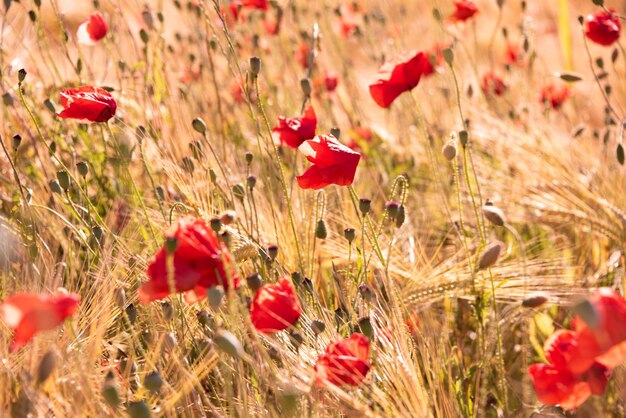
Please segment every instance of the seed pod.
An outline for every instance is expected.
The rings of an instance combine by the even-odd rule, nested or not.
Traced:
[[[195,118],[192,122],[192,126],[195,131],[202,134],[206,134],[207,126],[203,119],[199,118]]]
[[[504,248],[504,244],[498,241],[490,245],[484,250],[479,259],[478,266],[478,270],[482,270],[490,267],[494,265],[498,261],[500,254]]]
[[[293,272],[291,275],[292,281],[297,285],[301,285],[303,282],[303,278],[300,272]]]
[[[245,159],[248,165],[250,165],[253,160],[253,154],[250,152],[246,152],[245,157]]]
[[[250,58],[250,70],[253,76],[257,76],[260,72],[261,65],[261,61],[259,57],[254,56]]]
[[[146,375],[144,379],[144,387],[155,394],[159,393],[163,383],[163,380],[161,376],[158,372],[154,371]]]
[[[77,172],[85,179],[89,172],[89,168],[88,165],[85,161],[81,161],[76,164]]]
[[[17,151],[22,141],[22,137],[18,134],[17,134],[12,137],[12,147],[14,151]]]
[[[215,172],[212,168],[209,168],[209,171],[210,179],[212,183],[216,183],[217,177],[217,176]]]
[[[167,322],[171,321],[174,315],[174,308],[171,302],[170,302],[166,300],[161,302],[161,308],[164,320]]]
[[[37,372],[36,382],[39,384],[44,383],[51,375],[55,369],[57,364],[58,356],[56,351],[53,347],[45,353],[40,362],[38,367]]]
[[[195,170],[195,166],[192,159],[186,156],[182,158],[182,168],[187,172],[191,174],[193,174],[194,170]]]
[[[323,333],[326,327],[325,323],[319,320],[312,320],[310,325],[312,332],[316,335]]]
[[[327,231],[326,227],[325,222],[323,219],[319,219],[321,220],[318,220],[317,225],[315,230],[315,234],[316,238],[321,239],[326,239],[327,237]]]
[[[293,346],[297,351],[304,341],[304,338],[301,333],[292,330],[289,334],[290,341]]]
[[[166,237],[164,246],[168,254],[174,254],[178,247],[179,243],[177,238],[175,237]]]
[[[534,292],[529,294],[524,298],[522,302],[522,306],[528,308],[536,308],[541,306],[546,303],[549,299],[549,294],[545,292]]]
[[[455,159],[457,155],[457,143],[456,139],[451,139],[443,146],[442,151],[442,153],[445,159],[449,161],[451,161]]]
[[[207,289],[206,293],[207,295],[209,305],[213,311],[217,311],[220,307],[222,303],[225,293],[223,286],[217,285],[219,286],[213,286]]]
[[[58,170],[56,174],[58,182],[61,187],[64,191],[68,190],[70,186],[70,178],[68,172],[64,170]]]
[[[398,213],[395,220],[396,226],[398,228],[400,228],[403,224],[406,218],[405,209],[404,205],[400,205],[398,209]]]
[[[387,201],[385,205],[385,209],[387,213],[387,214],[392,220],[395,219],[398,213],[399,208],[400,204],[398,202],[392,201]]]
[[[312,90],[311,81],[309,78],[305,78],[300,80],[300,83],[301,89],[303,93],[306,97],[310,97]]]
[[[370,302],[374,299],[374,295],[371,289],[365,284],[361,284],[358,288],[359,292],[361,296],[366,302]]]
[[[482,209],[483,214],[488,221],[497,226],[503,226],[505,223],[505,217],[503,211],[497,207],[492,205],[485,205]]]
[[[254,274],[249,275],[246,279],[247,286],[250,288],[253,293],[256,293],[261,287],[263,283],[261,276],[257,273],[252,273]]]
[[[349,241],[347,242],[352,243],[354,240],[356,236],[356,233],[354,228],[348,228],[344,229],[344,237]]]
[[[334,127],[330,129],[330,134],[336,138],[337,139],[341,138],[340,137],[340,134],[341,132],[339,128],[335,127]]]
[[[232,187],[232,191],[235,197],[241,200],[243,200],[243,199],[245,195],[245,189],[243,185],[239,183],[237,183]]]
[[[359,209],[361,212],[363,216],[370,212],[371,208],[371,199],[362,198],[360,199],[359,200]]]
[[[112,379],[106,379],[104,384],[102,388],[102,395],[105,401],[111,408],[115,409],[121,404],[121,400],[117,386]]]
[[[127,411],[130,417],[131,418],[150,418],[152,415],[150,410],[147,404],[143,401],[137,401],[135,402],[129,402],[128,406]]]
[[[233,357],[239,358],[243,356],[244,352],[243,347],[240,342],[235,335],[228,331],[222,329],[217,331],[214,337],[214,341],[217,347],[223,352]]]
[[[361,333],[370,339],[372,339],[374,334],[374,331],[369,317],[363,317],[358,320],[358,327]]]
[[[467,147],[466,146],[468,142],[469,138],[468,132],[465,130],[463,130],[458,133],[460,142],[463,147]]]
[[[247,177],[246,182],[249,189],[252,190],[256,186],[257,180],[256,176],[252,175],[251,175]]]
[[[27,74],[26,70],[22,68],[18,72],[18,82],[21,83],[23,82]]]
[[[130,323],[133,324],[135,323],[137,316],[137,312],[135,306],[131,303],[126,307],[125,311]]]
[[[267,249],[267,253],[269,257],[272,261],[275,260],[278,254],[278,251],[279,249],[277,245],[269,245]]]
[[[233,210],[226,210],[220,214],[220,219],[223,225],[230,225],[234,223],[237,217],[237,212]]]
[[[221,219],[217,217],[213,217],[210,221],[210,226],[213,231],[217,233],[221,230],[222,224]]]
[[[454,56],[453,52],[451,48],[446,48],[442,50],[442,54],[444,59],[449,66],[452,66],[454,58]]]

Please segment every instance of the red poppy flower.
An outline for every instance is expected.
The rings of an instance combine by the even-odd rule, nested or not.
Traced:
[[[295,59],[304,69],[308,69],[309,63],[309,59],[311,52],[311,48],[308,42],[302,41],[298,47],[295,53]]]
[[[611,368],[616,367],[622,363],[626,357],[626,301],[616,292],[609,288],[599,288],[587,300],[593,308],[593,314],[598,323],[588,324],[576,316],[572,322],[574,329],[578,336],[578,349],[573,361],[573,370],[580,372],[588,368],[595,361]]]
[[[280,31],[280,24],[281,22],[279,18],[268,14],[263,21],[263,25],[265,30],[268,35],[277,35]]]
[[[159,249],[147,270],[149,281],[145,282],[139,290],[139,298],[142,303],[146,303],[167,297],[174,290],[178,292],[193,291],[197,295],[190,295],[192,299],[202,299],[206,289],[218,285],[228,289],[230,276],[236,289],[240,283],[226,247],[219,242],[214,232],[204,220],[188,216],[179,220],[176,224],[171,226],[165,234],[166,238],[176,238],[178,245],[173,255],[173,290],[169,282],[167,263],[167,251],[164,247]]]
[[[250,313],[250,317],[253,324],[258,331],[265,334],[271,334],[285,329],[294,324],[301,315],[301,307],[291,280],[284,276],[279,278],[276,284],[267,284],[261,287],[255,295],[251,305]]]
[[[317,77],[312,81],[316,91],[323,88],[328,92],[333,92],[336,88],[338,84],[338,77],[336,73],[328,71],[325,71],[324,74]]]
[[[308,168],[302,175],[296,177],[300,187],[304,189],[320,189],[331,184],[335,184],[341,186],[351,185],[354,179],[355,174],[360,158],[360,154],[339,143],[335,137],[331,135],[317,135],[314,139],[305,141],[299,148],[313,165]]]
[[[567,98],[571,96],[571,91],[568,86],[563,84],[559,85],[550,84],[542,88],[540,95],[540,103],[547,107],[550,106],[551,108],[556,110],[560,108]]]
[[[14,351],[28,343],[37,333],[53,329],[62,324],[65,319],[73,315],[78,308],[79,300],[78,296],[73,294],[45,295],[30,293],[16,293],[4,299],[0,306],[0,316],[7,326],[14,330],[14,336],[9,351]]]
[[[492,71],[489,71],[484,74],[482,78],[481,87],[486,96],[493,95],[500,96],[509,88],[502,79]]]
[[[425,52],[428,59],[425,67],[423,76],[426,77],[431,75],[435,73],[437,68],[442,67],[444,60],[442,52],[446,47],[440,44],[435,44],[433,48],[429,51]]]
[[[299,147],[305,140],[314,138],[317,124],[317,118],[314,110],[312,106],[308,106],[305,110],[303,116],[290,118],[279,117],[277,126],[272,131],[277,136],[280,143],[295,149]]]
[[[314,367],[316,384],[320,386],[332,385],[339,386],[346,385],[357,386],[363,381],[370,369],[370,365],[368,361],[369,351],[369,342],[367,337],[359,333],[354,333],[349,338],[328,344],[324,354],[320,355]]]
[[[588,39],[597,44],[605,46],[609,46],[618,40],[620,36],[621,25],[618,17],[613,10],[605,11],[606,10],[601,10],[594,14],[587,15],[585,19],[585,34]]]
[[[269,6],[269,1],[267,0],[242,0],[242,6],[245,8],[259,9],[265,11],[267,11]]]
[[[228,28],[232,28],[237,22],[239,18],[239,9],[242,5],[240,1],[233,1],[226,7],[224,6],[220,7],[220,11]]]
[[[563,330],[558,330],[547,339],[544,345],[545,356],[550,364],[534,364],[530,366],[529,372],[539,400],[544,404],[553,405],[558,405],[565,409],[574,409],[586,401],[592,394],[599,395],[603,393],[610,376],[610,369],[599,363],[592,361],[582,369],[578,370],[579,335],[575,331]]]
[[[64,109],[56,115],[62,118],[69,118],[93,122],[106,122],[115,115],[117,106],[115,100],[109,92],[103,89],[91,86],[83,86],[76,88],[62,89],[60,95],[60,99]]]
[[[449,18],[449,21],[454,23],[466,21],[474,16],[478,11],[476,4],[471,0],[456,0],[454,3],[455,9],[453,13]]]
[[[398,96],[403,93],[411,90],[417,86],[422,76],[432,67],[428,60],[428,57],[422,52],[417,53],[413,52],[397,57],[394,61],[386,63],[379,69],[378,80],[369,86],[370,95],[378,105],[384,108],[389,107]]]
[[[108,24],[101,13],[96,12],[89,16],[88,20],[82,23],[77,30],[77,37],[79,43],[87,45],[94,45],[101,39],[105,37],[108,32]]]

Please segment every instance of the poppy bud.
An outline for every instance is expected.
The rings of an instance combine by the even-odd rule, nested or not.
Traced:
[[[391,219],[395,219],[398,213],[399,207],[400,206],[398,202],[392,201],[388,201],[385,205],[385,209],[387,213],[387,214]]]
[[[292,330],[289,334],[289,338],[291,343],[297,351],[304,341],[304,338],[302,334],[296,331]]]
[[[89,172],[89,168],[88,165],[85,161],[81,161],[76,164],[77,172],[85,179]]]
[[[104,384],[102,390],[102,395],[105,401],[111,408],[116,409],[118,405],[122,402],[116,385],[111,379],[107,379]]]
[[[56,367],[58,356],[55,349],[51,349],[45,353],[40,362],[37,371],[37,375],[36,380],[38,384],[44,383],[50,376]]]
[[[372,339],[374,332],[371,322],[370,318],[368,317],[363,317],[358,320],[358,327],[361,333],[370,339]]]
[[[126,294],[124,289],[122,288],[116,288],[114,292],[114,299],[116,304],[120,309],[124,309],[126,305]]]
[[[362,198],[360,199],[359,200],[359,209],[364,217],[371,209],[371,199]]]
[[[261,276],[257,273],[256,273],[249,275],[246,279],[247,286],[250,288],[253,293],[256,293],[261,287],[263,283]]]
[[[142,342],[145,344],[143,345],[147,347],[153,344],[154,340],[154,336],[150,331],[146,330],[144,330],[141,335]]]
[[[246,152],[245,157],[245,159],[248,165],[250,165],[253,160],[253,154],[250,152]]]
[[[303,279],[301,273],[297,272],[293,272],[291,275],[292,280],[295,284],[300,285],[303,283]]]
[[[505,219],[503,211],[497,207],[492,205],[485,205],[482,209],[483,214],[488,221],[497,226],[503,226],[505,222],[504,218]]]
[[[242,345],[235,335],[228,331],[222,329],[217,331],[214,337],[214,341],[219,350],[233,357],[239,358],[244,354],[244,350]]]
[[[11,107],[14,103],[13,97],[12,97],[10,93],[6,92],[8,93],[3,94],[2,97],[3,104],[8,107]]]
[[[248,187],[250,190],[254,189],[255,185],[256,185],[257,179],[254,175],[249,175],[246,180]]]
[[[351,244],[355,238],[356,236],[355,229],[353,228],[347,228],[345,229],[344,230],[344,236],[348,241]]]
[[[361,284],[358,288],[359,292],[361,296],[366,302],[370,302],[374,299],[374,295],[371,289],[365,284]]]
[[[442,149],[442,153],[444,157],[446,160],[451,161],[455,159],[457,155],[457,142],[455,138],[451,139],[446,143]]]
[[[442,19],[441,13],[438,8],[434,8],[432,12],[433,18],[437,21],[441,21]]]
[[[204,154],[202,148],[202,144],[198,141],[192,141],[189,145],[189,147],[193,157],[197,160],[201,160],[204,156]]]
[[[161,376],[158,372],[152,372],[145,376],[144,381],[144,387],[155,394],[159,393],[163,383],[163,380]]]
[[[617,149],[617,159],[620,165],[624,165],[625,159],[625,153],[622,144],[618,144]]]
[[[135,306],[131,303],[126,307],[125,312],[131,325],[135,323],[136,321],[137,316],[137,312]]]
[[[243,185],[239,183],[237,183],[232,187],[232,191],[235,197],[241,200],[243,200],[243,199],[245,195],[245,190]]]
[[[340,137],[340,134],[341,132],[339,128],[335,127],[334,127],[330,129],[330,134],[336,138],[337,139],[341,138]]]
[[[226,247],[230,248],[232,243],[232,235],[227,231],[225,231],[220,234],[220,237],[222,241],[226,246]]]
[[[604,6],[604,0],[592,0],[592,3],[597,6],[601,6],[600,7]]]
[[[161,307],[164,320],[167,322],[171,321],[174,315],[174,309],[172,304],[168,301],[164,301],[161,303]]]
[[[301,89],[303,93],[306,97],[310,97],[312,90],[311,82],[309,78],[305,78],[300,80],[300,83]]]
[[[497,261],[505,245],[501,242],[495,242],[487,247],[480,256],[478,264],[478,270],[482,270],[490,267],[494,265]]]
[[[278,247],[277,245],[270,245],[269,247],[268,245],[267,251],[269,258],[273,261],[277,257],[279,248]]]
[[[254,56],[250,58],[250,70],[252,74],[252,75],[256,77],[260,72],[261,65],[261,61],[259,57]]]
[[[326,327],[324,322],[317,320],[312,320],[310,325],[312,332],[316,335],[323,333]]]
[[[213,324],[212,318],[210,314],[206,311],[202,310],[197,313],[197,318],[199,323],[204,326],[211,327]]]
[[[525,298],[524,298],[522,302],[522,306],[528,308],[536,308],[541,306],[546,303],[549,299],[549,295],[545,292],[535,292],[530,294]]]
[[[144,44],[147,44],[149,40],[149,36],[146,30],[142,28],[139,33],[141,39]]]
[[[21,83],[23,82],[27,74],[26,70],[22,68],[18,72],[18,82]]]
[[[399,228],[404,224],[405,218],[406,217],[404,205],[400,205],[398,209],[398,214],[397,214],[395,219],[396,227]]]
[[[453,52],[451,48],[446,48],[442,50],[442,54],[444,59],[449,66],[452,66],[453,62],[454,56]]]
[[[63,170],[59,170],[56,174],[58,182],[61,187],[64,191],[68,191],[70,184],[70,179],[67,171]]]
[[[18,134],[17,134],[12,137],[12,146],[14,151],[17,151],[21,143],[22,139],[22,137]]]
[[[193,174],[194,170],[195,170],[195,166],[192,159],[186,156],[182,158],[182,166],[185,171],[191,174]]]
[[[234,223],[236,218],[237,214],[234,210],[226,210],[220,214],[220,219],[222,224],[225,225],[229,225]]]
[[[213,231],[217,233],[221,230],[222,224],[221,219],[217,217],[213,217],[210,221],[210,226]]]
[[[213,311],[217,311],[221,305],[224,297],[225,293],[223,286],[213,286],[207,289],[206,293],[207,295],[209,305]]]
[[[200,118],[195,118],[192,122],[192,126],[194,130],[198,132],[198,133],[205,134],[207,129],[206,123]]]
[[[216,183],[217,177],[216,173],[215,172],[212,168],[209,168],[209,172],[211,181],[212,183]]]
[[[315,231],[315,234],[316,238],[321,239],[326,239],[327,237],[327,231],[326,227],[325,222],[323,219],[319,219],[317,223]]]
[[[464,147],[467,145],[468,141],[468,132],[464,130],[460,131],[459,132],[459,140],[462,146]]]
[[[175,237],[166,237],[164,247],[165,248],[167,253],[169,254],[173,254],[177,249],[179,244],[178,239]]]
[[[128,414],[130,418],[150,418],[152,415],[150,410],[147,404],[143,401],[137,401],[133,402],[129,402],[127,409]],[[143,29],[141,30],[145,33]]]

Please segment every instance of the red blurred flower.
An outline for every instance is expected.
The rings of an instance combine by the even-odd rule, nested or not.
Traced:
[[[358,333],[354,333],[348,338],[328,344],[324,354],[320,355],[314,367],[316,384],[319,386],[333,385],[338,386],[346,385],[357,386],[363,381],[369,371],[370,367],[368,359],[370,348],[368,338],[362,334]]]
[[[369,86],[370,95],[378,105],[384,108],[389,107],[398,96],[403,93],[411,90],[417,86],[421,77],[428,71],[431,66],[426,55],[422,52],[416,53],[413,51],[409,53],[398,57],[391,62],[387,62],[379,69],[377,81]]]
[[[93,122],[105,122],[112,118],[116,112],[117,105],[115,100],[109,92],[103,89],[91,86],[82,86],[77,88],[62,89],[60,95],[60,99],[64,109],[56,115],[62,118],[69,118]]]
[[[559,85],[550,84],[542,88],[540,95],[540,103],[547,107],[549,106],[553,109],[559,109],[568,97],[570,97],[572,93],[568,86],[563,84]]]
[[[79,300],[78,296],[74,294],[45,295],[30,293],[16,293],[5,298],[0,305],[0,316],[7,326],[14,330],[14,336],[9,351],[14,351],[28,343],[37,333],[53,329],[62,324],[65,319],[73,315],[78,308]]]
[[[303,116],[290,118],[279,117],[277,126],[272,131],[278,138],[281,144],[287,145],[292,148],[296,149],[306,140],[314,138],[317,124],[317,118],[313,107],[309,105],[305,110]]]
[[[248,8],[259,9],[265,11],[267,11],[269,6],[269,1],[267,0],[242,0],[242,4],[244,8]]]
[[[357,21],[353,17],[348,15],[342,14],[339,18],[339,26],[341,35],[345,38],[347,38],[353,34],[356,30],[358,26]]]
[[[365,143],[369,144],[372,140],[373,137],[372,132],[369,128],[363,127],[357,127],[347,132],[347,139],[345,145],[351,149],[355,151],[359,151],[363,148],[361,143]]]
[[[220,7],[220,11],[228,28],[232,28],[237,22],[239,18],[239,9],[242,5],[240,1],[234,1],[229,3],[227,7],[224,6]]]
[[[486,96],[493,95],[500,96],[509,88],[502,79],[492,71],[489,71],[484,74],[482,78],[481,87]]]
[[[236,289],[240,283],[226,247],[218,240],[214,232],[205,221],[192,216],[188,216],[181,219],[164,233],[166,238],[176,238],[178,244],[173,256],[173,271],[168,272],[167,262],[168,256],[165,246],[159,249],[146,271],[150,279],[139,288],[139,298],[142,303],[146,303],[167,297],[172,291],[179,292],[192,291],[196,293],[195,298],[202,299],[207,288],[220,285],[228,289],[230,276]],[[172,274],[173,283],[170,284],[168,273]],[[192,301],[195,295],[190,295]]]
[[[325,71],[323,75],[320,75],[313,80],[313,84],[316,91],[324,88],[328,92],[333,92],[336,88],[338,84],[338,77],[336,73],[329,71]]]
[[[335,137],[331,135],[317,135],[314,139],[305,141],[299,148],[313,165],[308,168],[302,175],[296,177],[300,187],[304,189],[320,189],[331,184],[335,184],[341,186],[351,185],[354,179],[355,174],[360,158],[360,154],[339,143]]]
[[[311,49],[310,45],[306,42],[302,41],[298,47],[295,53],[295,59],[304,69],[308,69],[309,65],[309,58],[311,53]]]
[[[597,44],[605,46],[609,46],[618,40],[620,36],[621,25],[618,17],[611,8],[609,11],[601,10],[593,14],[587,15],[585,19],[585,34],[588,39]]]
[[[440,44],[435,44],[433,48],[429,51],[425,52],[427,59],[427,63],[425,67],[423,75],[424,77],[429,76],[435,73],[437,68],[443,65],[444,60],[442,52],[446,47]]]
[[[232,97],[235,103],[240,104],[246,103],[245,102],[245,93],[244,88],[239,82],[235,81],[233,81],[230,86],[229,90]]]
[[[455,9],[453,13],[449,18],[449,21],[455,23],[459,22],[463,22],[471,18],[478,12],[478,8],[472,0],[456,0],[454,3]]]
[[[285,329],[292,325],[297,321],[301,314],[301,307],[291,280],[284,276],[279,278],[276,284],[267,284],[261,287],[255,295],[251,305],[250,313],[250,317],[253,324],[258,331],[265,334],[271,334]]]
[[[89,16],[88,20],[82,23],[77,30],[77,37],[79,43],[87,45],[94,45],[101,39],[105,37],[108,31],[108,25],[102,14],[98,13],[94,13]]]
[[[582,370],[578,372],[571,370],[577,367],[577,353],[579,349],[579,338],[576,332],[567,330],[558,330],[547,339],[544,345],[544,352],[549,364],[534,364],[530,366],[529,372],[539,400],[544,404],[553,405],[558,405],[564,409],[574,409],[586,401],[592,394],[599,395],[603,393],[610,376],[610,369],[599,363],[593,361]]]
[[[626,358],[626,301],[616,292],[609,288],[599,288],[587,300],[593,308],[593,315],[597,322],[591,325],[577,317],[572,321],[574,329],[578,336],[578,349],[573,361],[573,370],[579,372],[586,369],[595,361],[611,368],[619,366]]]
[[[280,31],[280,27],[281,19],[278,17],[269,14],[264,18],[263,23],[263,25],[267,34],[270,35],[277,35]]]

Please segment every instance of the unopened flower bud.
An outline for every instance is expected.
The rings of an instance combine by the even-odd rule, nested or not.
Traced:
[[[385,205],[385,209],[387,213],[387,214],[391,219],[395,219],[398,213],[398,212],[400,205],[398,202],[394,201],[388,201]]]
[[[230,225],[234,223],[238,213],[233,210],[226,210],[220,214],[220,220],[223,225]]]
[[[254,56],[250,58],[250,70],[253,76],[257,76],[260,72],[261,65],[261,61],[259,57]]]
[[[349,241],[347,242],[352,243],[354,240],[356,236],[356,233],[354,228],[348,228],[344,229],[344,237]]]
[[[312,320],[310,325],[312,332],[316,335],[323,333],[326,327],[325,323],[319,320]]]
[[[248,165],[253,161],[253,154],[250,152],[246,152],[245,157],[245,159]]]
[[[168,254],[173,254],[177,250],[179,243],[178,239],[175,237],[166,237],[164,246]]]
[[[224,297],[225,293],[223,286],[217,285],[218,286],[213,286],[207,289],[206,293],[207,295],[209,305],[213,311],[217,311],[221,305]]]
[[[261,287],[263,283],[261,276],[257,273],[256,273],[249,275],[246,279],[247,286],[250,288],[253,293],[256,293]]]
[[[312,90],[311,81],[309,78],[305,78],[300,80],[300,83],[301,89],[303,93],[306,97],[310,97]]]
[[[478,270],[482,270],[488,268],[492,266],[496,263],[500,256],[500,254],[504,248],[504,244],[498,241],[490,245],[484,250],[479,259],[478,264]]]
[[[68,190],[70,186],[70,178],[68,172],[65,170],[58,170],[56,174],[59,184],[64,191]]]
[[[248,188],[251,190],[255,187],[257,182],[257,178],[253,175],[249,175],[246,180]]]
[[[17,151],[22,141],[22,137],[18,134],[17,134],[12,137],[12,146],[14,151]]]
[[[21,83],[23,82],[27,74],[26,70],[22,68],[18,72],[18,82]]]
[[[199,118],[195,118],[192,122],[192,126],[195,131],[199,133],[204,134],[206,133],[207,128],[206,124],[203,119]]]
[[[337,139],[341,138],[340,137],[341,132],[339,128],[335,127],[334,127],[330,129],[330,134],[336,138]]]
[[[213,217],[210,221],[210,226],[213,231],[217,233],[221,230],[222,224],[221,219],[217,217]]]
[[[326,239],[327,237],[327,231],[325,222],[323,219],[319,219],[317,223],[315,231],[315,234],[316,238],[321,239]]]
[[[88,165],[85,161],[81,161],[76,164],[77,172],[85,179],[89,172],[89,168]]]
[[[374,332],[371,322],[370,318],[368,317],[363,317],[358,320],[358,327],[361,333],[370,339],[372,339]]]
[[[269,258],[273,261],[277,257],[279,248],[278,247],[277,245],[270,245],[269,247],[268,245],[267,251]]]
[[[161,302],[161,308],[164,320],[167,322],[171,321],[174,315],[174,310],[173,306],[170,301],[164,300],[166,301]]]
[[[497,226],[503,226],[505,222],[505,217],[503,211],[497,207],[492,205],[485,205],[482,209],[483,214],[488,221]]]
[[[371,209],[371,199],[362,198],[360,199],[359,200],[359,209],[364,217]]]
[[[239,358],[244,354],[244,350],[242,345],[235,335],[228,331],[222,329],[216,332],[214,338],[215,345],[223,352],[233,357]]]

